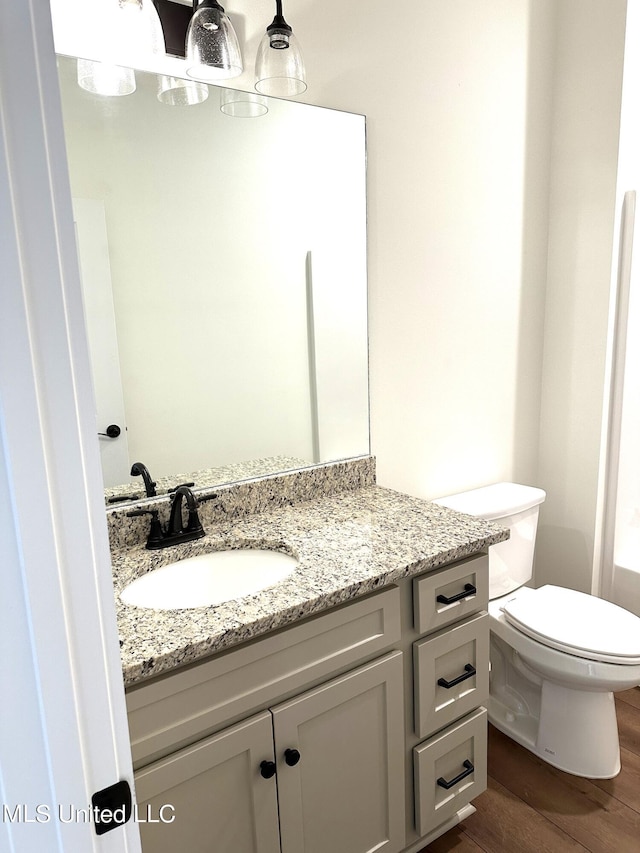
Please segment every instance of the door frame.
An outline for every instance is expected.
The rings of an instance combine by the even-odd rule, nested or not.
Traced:
[[[0,596],[1,676],[9,682],[11,701],[2,703],[0,794],[3,803],[24,808],[16,821],[0,821],[0,847],[16,853],[44,850],[71,853],[140,851],[138,827],[134,822],[98,837],[89,821],[60,822],[58,807],[87,809],[92,793],[119,780],[133,781],[94,411],[50,13],[48,0],[0,3],[0,259],[2,288],[0,304],[0,556],[6,595]],[[42,820],[28,821],[39,804]]]

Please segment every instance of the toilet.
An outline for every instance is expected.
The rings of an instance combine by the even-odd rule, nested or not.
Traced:
[[[510,483],[500,483],[439,499],[435,503],[469,515],[493,521],[510,529],[510,540],[489,547],[490,687],[488,718],[501,731],[555,767],[575,775],[591,778],[612,778],[620,771],[620,750],[613,692],[640,685],[640,618],[621,607],[591,595],[553,585],[532,589],[523,585],[531,579],[539,508],[547,496],[542,489]]]

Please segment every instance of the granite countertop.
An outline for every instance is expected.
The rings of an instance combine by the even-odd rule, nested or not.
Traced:
[[[441,506],[373,485],[205,526],[207,533],[204,539],[156,551],[148,551],[142,545],[113,552],[113,565],[120,644],[125,687],[149,678],[327,609],[398,580],[458,560],[508,538],[508,532],[494,523],[459,514]],[[300,561],[294,572],[278,584],[257,593],[219,605],[181,610],[155,610],[124,604],[118,595],[131,580],[161,565],[213,550],[246,547],[268,548],[285,551]]]

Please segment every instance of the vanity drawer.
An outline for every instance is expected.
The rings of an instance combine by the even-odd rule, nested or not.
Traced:
[[[477,711],[414,749],[415,818],[418,835],[424,836],[450,818],[460,809],[485,790],[487,785],[487,711],[480,707]]]
[[[488,607],[488,555],[479,555],[413,580],[414,627],[417,632],[422,634],[438,629]]]
[[[489,615],[483,613],[436,634],[415,642],[413,646],[414,681],[414,722],[416,734],[420,737],[425,737],[451,723],[487,701],[489,692]]]
[[[230,721],[265,707],[271,702],[353,664],[364,660],[400,641],[400,619],[399,588],[391,587],[270,634],[262,638],[128,690],[126,700],[134,767],[140,767],[210,734]]]

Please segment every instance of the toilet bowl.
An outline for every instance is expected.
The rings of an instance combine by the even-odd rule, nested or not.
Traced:
[[[613,693],[640,684],[640,618],[616,605],[593,596],[552,585],[531,589],[522,585],[531,578],[538,510],[546,494],[540,489],[503,483],[440,499],[435,502],[480,518],[489,518],[510,528],[511,540],[489,548],[491,661],[489,719],[496,727],[547,762],[564,771],[589,778],[613,778],[620,770],[619,742]]]
[[[524,587],[489,604],[491,638],[490,653],[492,668],[490,680],[489,718],[495,726],[546,761],[564,771],[589,778],[611,778],[620,771],[619,741],[613,692],[631,688],[640,683],[640,655],[615,654],[622,646],[626,628],[633,630],[633,622],[638,621],[635,649],[640,648],[640,620],[625,610],[602,600],[573,591],[555,587],[534,590]],[[547,636],[539,636],[530,627],[525,630],[509,621],[505,606],[522,604],[526,610],[532,598],[540,591],[546,592],[544,605],[558,594],[558,605],[573,605],[569,617],[558,625],[558,632],[546,625]],[[586,642],[581,645],[600,645],[600,649],[566,648],[569,642],[577,644],[588,622],[579,622],[585,598],[601,605],[598,609],[612,619],[619,619],[623,624],[620,632],[594,633],[605,642]],[[593,609],[586,606],[585,616]],[[600,659],[586,657],[591,653]]]

